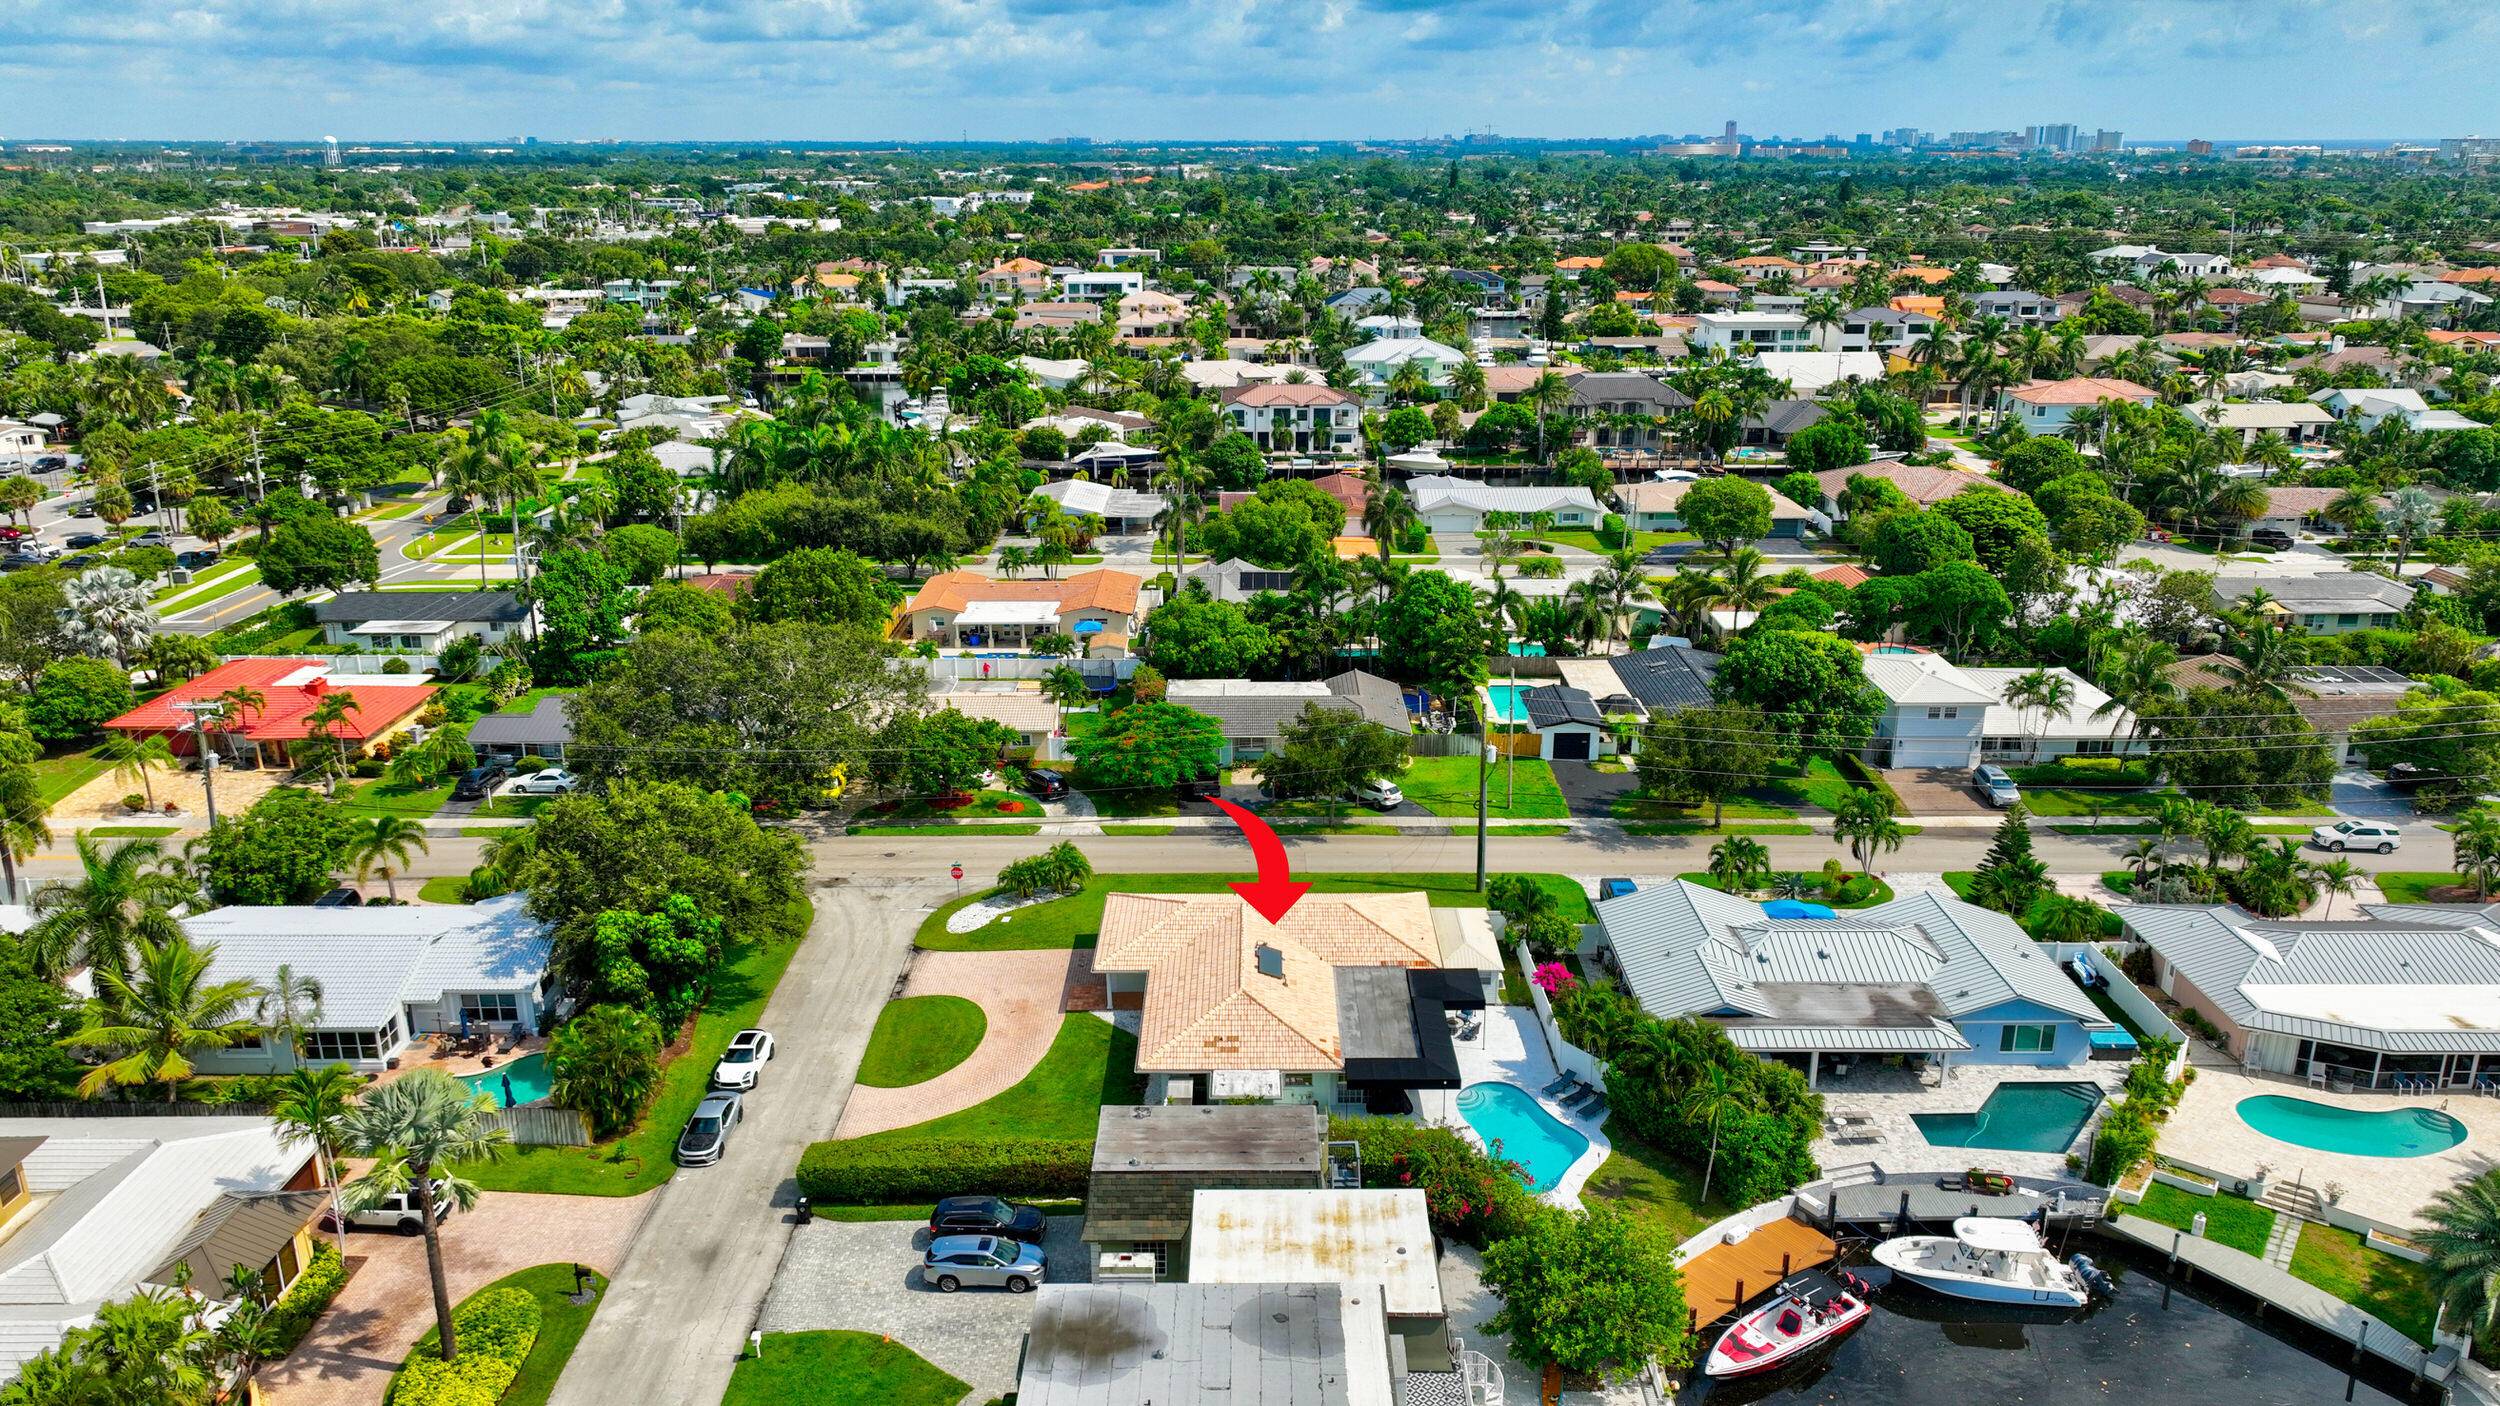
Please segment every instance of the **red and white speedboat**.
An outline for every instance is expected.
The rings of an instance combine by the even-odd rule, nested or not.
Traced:
[[[1763,1305],[1746,1313],[1718,1339],[1704,1365],[1705,1375],[1714,1378],[1750,1376],[1778,1369],[1827,1344],[1834,1343],[1864,1323],[1871,1314],[1870,1285],[1843,1270],[1830,1275],[1809,1271],[1786,1279]]]

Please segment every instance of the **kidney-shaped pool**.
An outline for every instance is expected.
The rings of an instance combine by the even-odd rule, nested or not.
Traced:
[[[2241,1100],[2235,1110],[2245,1124],[2270,1138],[2312,1150],[2367,1157],[2408,1158],[2430,1155],[2461,1145],[2468,1135],[2464,1124],[2448,1114],[2432,1108],[2376,1110],[2345,1108],[2295,1097],[2262,1094]]]

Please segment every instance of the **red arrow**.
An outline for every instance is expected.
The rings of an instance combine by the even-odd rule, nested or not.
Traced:
[[[1234,883],[1229,886],[1271,924],[1281,923],[1312,885],[1308,881],[1297,882],[1291,878],[1289,858],[1282,843],[1271,827],[1256,815],[1234,803],[1216,797],[1211,802],[1238,823],[1251,847],[1258,872],[1257,882]]]

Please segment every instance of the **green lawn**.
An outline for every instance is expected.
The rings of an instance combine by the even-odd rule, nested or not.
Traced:
[[[128,825],[104,825],[88,829],[85,833],[98,838],[158,838],[179,833],[180,826]]]
[[[959,908],[996,890],[981,890],[943,904],[924,921],[914,941],[923,950],[987,951],[1063,949],[1094,946],[1107,896],[1116,891],[1151,893],[1222,893],[1246,875],[1210,874],[1097,874],[1076,894],[1017,910],[969,933],[948,932],[945,920]],[[1299,876],[1311,882],[1316,893],[1384,893],[1422,890],[1434,907],[1484,907],[1485,897],[1474,890],[1472,873],[1407,874],[1309,873]],[[1593,915],[1585,893],[1576,882],[1559,875],[1531,875],[1536,882],[1554,895],[1563,913],[1575,922],[1588,923]]]
[[[1031,795],[1017,791],[992,789],[974,793],[969,801],[963,805],[941,806],[926,798],[915,798],[873,805],[859,812],[855,819],[866,824],[879,824],[924,820],[973,819],[1016,815],[1037,816],[1043,812],[1043,804]]]
[[[1839,909],[1856,909],[1870,907],[1891,901],[1896,896],[1889,885],[1879,877],[1868,875],[1856,875],[1848,878],[1843,886],[1841,899],[1829,905]],[[1686,872],[1676,877],[1703,887],[1724,892],[1722,885],[1707,872]],[[1826,902],[1819,887],[1811,889],[1804,901]],[[1809,872],[1805,877],[1811,882],[1820,876]]]
[[[485,1189],[589,1195],[634,1195],[663,1183],[672,1174],[672,1148],[684,1122],[708,1087],[710,1074],[733,1033],[758,1023],[763,1007],[801,945],[798,941],[746,941],[715,976],[711,1000],[697,1020],[689,1048],[666,1067],[658,1093],[638,1128],[619,1139],[588,1147],[517,1147],[496,1162],[465,1165],[462,1172]],[[803,932],[809,916],[803,904],[795,925]]]
[[[2436,1315],[2436,1296],[2425,1267],[2369,1247],[2356,1232],[2314,1222],[2304,1225],[2294,1249],[2290,1272],[2295,1276],[2369,1312],[2418,1343],[2428,1344]]]
[[[257,580],[256,564],[251,558],[237,556],[222,560],[193,574],[189,582],[176,586],[169,586],[152,594],[152,603],[160,607],[177,598],[190,597],[195,592],[204,592],[210,586],[241,575]],[[187,609],[192,605],[226,593],[221,591],[213,595],[201,595],[198,600],[185,600],[180,609]]]
[[[1569,817],[1569,806],[1554,778],[1550,762],[1524,758],[1493,765],[1486,780],[1489,815],[1497,818],[1560,819]],[[1399,782],[1408,799],[1433,814],[1446,817],[1475,816],[1479,761],[1471,756],[1413,757]]]
[[[971,1389],[900,1344],[872,1333],[829,1330],[764,1335],[758,1355],[737,1360],[721,1406],[957,1406]]]
[[[419,891],[418,897],[426,902],[452,904],[467,902],[467,888],[468,880],[466,876],[437,876],[426,879]]]
[[[984,1102],[923,1123],[871,1135],[860,1142],[916,1142],[925,1140],[982,1139],[1004,1136],[1092,1141],[1102,1106],[1133,1103],[1142,1092],[1135,1072],[1136,1038],[1091,1013],[1064,1015],[1059,1033],[1043,1059],[1018,1084]]]
[[[571,1300],[575,1282],[571,1263],[542,1265],[510,1274],[476,1291],[481,1294],[501,1287],[527,1290],[538,1302],[540,1313],[539,1336],[500,1400],[499,1406],[541,1406],[549,1399],[564,1368],[604,1298],[607,1280],[592,1270],[584,1283],[600,1292],[589,1304],[577,1305]],[[431,1325],[404,1361],[436,1350],[438,1335]]]
[[[1833,811],[1842,797],[1856,789],[1829,758],[1815,757],[1802,767],[1781,762],[1763,784],[1729,800],[1724,807],[1725,820],[1794,820],[1803,810]],[[1616,819],[1628,822],[1699,822],[1712,813],[1707,805],[1662,802],[1627,793],[1616,801],[1611,810]]]
[[[576,694],[581,690],[573,687],[540,687],[529,689],[492,710],[504,714],[532,714],[542,700],[552,697],[568,697]]]
[[[986,1031],[986,1016],[977,1004],[960,996],[927,995],[891,1000],[881,1009],[857,1074],[857,1083],[868,1087],[899,1088],[926,1082],[962,1063],[978,1047]]]
[[[1816,833],[1810,825],[1769,823],[1764,824],[1732,823],[1714,828],[1704,820],[1679,820],[1671,821],[1627,822],[1621,827],[1626,835],[1634,837],[1727,834],[1804,836]]]
[[[1603,555],[1617,549],[1601,539],[1593,529],[1548,529],[1535,533],[1535,539],[1557,545],[1573,547]],[[1632,534],[1634,547],[1645,553],[1667,545],[1693,542],[1697,540],[1694,534],[1684,531],[1639,531]]]
[[[493,819],[530,819],[555,798],[547,795],[514,795],[498,794],[478,804],[470,813],[471,817]]]
[[[1142,824],[1105,824],[1100,828],[1106,836],[1160,837],[1175,834],[1177,827],[1172,825]]]
[[[2464,883],[2457,874],[2448,872],[2388,871],[2373,876],[2388,902],[2395,904],[2454,903],[2475,901],[2470,884]],[[2432,892],[2452,888],[2460,890],[2455,896],[2442,891],[2435,899]]]
[[[2082,836],[2102,835],[2109,836],[2154,836],[2162,833],[2158,824],[2147,822],[2121,824],[2084,824],[2052,825],[2048,827],[2054,834]],[[2252,831],[2258,835],[2303,836],[2309,834],[2312,826],[2297,823],[2253,824]]]
[[[47,806],[56,805],[85,784],[109,772],[112,764],[93,755],[92,751],[82,749],[41,757],[33,762],[43,801]]]
[[[853,836],[882,837],[925,837],[957,835],[970,831],[984,835],[1028,836],[1038,834],[1041,828],[1038,823],[988,822],[966,825],[938,822],[921,824],[851,826],[844,832]]]
[[[2037,939],[2041,913],[2048,900],[2055,896],[2054,891],[2043,891],[2016,921],[2029,933]],[[1946,871],[1941,876],[1956,896],[1968,901],[1974,871]],[[2097,940],[2120,937],[2123,931],[2123,921],[2103,907],[2101,914],[2101,925]]]
[[[2194,1215],[2202,1212],[2207,1218],[2206,1239],[2260,1258],[2276,1221],[2276,1211],[2248,1199],[2226,1194],[2202,1197],[2156,1181],[2147,1185],[2143,1202],[2126,1213],[2181,1229],[2190,1229]]]
[[[449,779],[433,785],[411,788],[392,781],[378,779],[353,787],[341,786],[337,799],[342,807],[352,812],[367,815],[386,813],[415,818],[431,817],[449,801],[455,782]]]
[[[1702,1175],[1634,1137],[1622,1121],[1610,1117],[1604,1129],[1613,1151],[1590,1178],[1583,1192],[1584,1204],[1608,1204],[1640,1218],[1657,1222],[1679,1243],[1741,1208],[1715,1198],[1705,1203],[1698,1196]]]

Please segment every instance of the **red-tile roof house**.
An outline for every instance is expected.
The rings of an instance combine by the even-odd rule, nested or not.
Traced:
[[[289,745],[309,736],[308,717],[327,695],[342,694],[356,704],[331,730],[334,736],[362,745],[407,725],[437,691],[433,685],[384,682],[390,676],[359,677],[351,684],[329,674],[320,660],[278,657],[235,660],[204,673],[104,724],[108,730],[127,735],[165,735],[174,751],[186,755],[196,750],[195,734],[187,730],[194,716],[175,705],[210,701],[238,688],[251,688],[266,701],[219,724],[218,735],[254,746],[263,765],[286,765]]]

